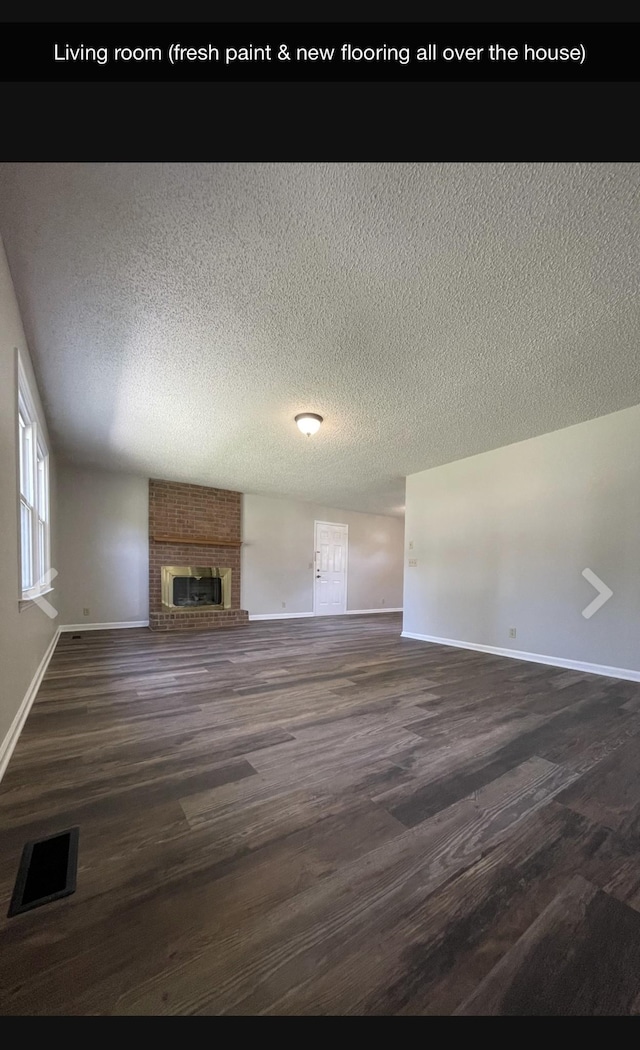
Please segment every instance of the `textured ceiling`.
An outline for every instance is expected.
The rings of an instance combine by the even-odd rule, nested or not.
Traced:
[[[640,270],[640,165],[460,164],[44,165],[4,165],[0,170],[0,223],[56,447],[73,460],[166,478],[318,501],[338,507],[393,513],[404,503],[404,475],[640,402],[638,274]],[[325,415],[320,434],[308,439],[299,434],[292,417],[304,408]]]

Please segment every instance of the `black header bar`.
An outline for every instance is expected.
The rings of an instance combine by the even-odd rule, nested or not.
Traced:
[[[423,82],[627,82],[640,80],[640,23],[66,23],[2,24],[0,79],[5,82]]]

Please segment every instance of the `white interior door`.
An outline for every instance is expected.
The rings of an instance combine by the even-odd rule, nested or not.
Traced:
[[[348,543],[348,525],[329,523],[315,521],[314,592],[314,615],[344,614],[346,609],[347,565]]]

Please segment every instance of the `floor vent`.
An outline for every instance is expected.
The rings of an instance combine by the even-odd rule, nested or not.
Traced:
[[[80,634],[76,634],[71,636],[72,638],[72,640],[80,640],[82,636]]]
[[[79,828],[75,827],[46,838],[29,842],[24,846],[19,869],[8,913],[9,918],[71,894],[76,890],[76,884]]]

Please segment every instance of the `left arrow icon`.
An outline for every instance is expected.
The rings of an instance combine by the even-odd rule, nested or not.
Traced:
[[[598,591],[598,595],[582,610],[582,615],[586,620],[593,616],[613,595],[613,591],[589,568],[585,568],[582,572],[582,576]]]

